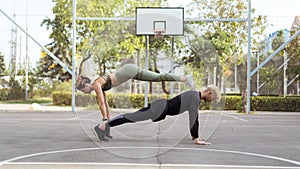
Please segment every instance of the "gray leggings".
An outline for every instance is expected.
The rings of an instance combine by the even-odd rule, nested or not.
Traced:
[[[147,70],[141,68],[133,64],[126,64],[115,72],[115,75],[119,82],[122,83],[130,79],[133,79],[143,81],[159,82],[162,81],[181,81],[181,77],[173,74],[167,73],[157,73]]]

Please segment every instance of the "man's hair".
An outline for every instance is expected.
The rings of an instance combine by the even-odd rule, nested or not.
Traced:
[[[213,85],[209,85],[206,90],[208,91],[212,91],[214,96],[215,96],[215,100],[218,104],[219,101],[220,103],[221,97],[220,91],[218,87]]]
[[[85,83],[90,83],[91,81],[91,79],[83,75],[81,75],[77,77],[75,85],[76,87],[76,89],[80,90],[84,87]]]

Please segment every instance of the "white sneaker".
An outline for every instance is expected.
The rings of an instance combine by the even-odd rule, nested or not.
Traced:
[[[186,74],[187,81],[184,83],[189,86],[191,90],[195,90],[195,86],[194,79],[192,74],[188,74],[187,76]]]

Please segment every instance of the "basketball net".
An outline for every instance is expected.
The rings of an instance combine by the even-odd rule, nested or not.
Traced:
[[[163,38],[164,36],[165,30],[153,30],[154,34],[154,38]]]

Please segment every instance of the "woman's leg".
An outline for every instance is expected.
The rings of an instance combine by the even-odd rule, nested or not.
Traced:
[[[181,79],[183,78],[174,74],[166,73],[158,73],[151,71],[143,69],[140,69],[139,71],[133,79],[137,80],[146,81],[156,82],[167,81],[179,81],[183,82],[184,79]]]
[[[141,68],[133,64],[126,64],[118,70],[115,74],[116,77],[120,83],[122,83],[130,79],[132,79],[144,81],[150,81],[154,82],[167,81],[179,81],[183,82],[185,80],[181,77],[173,74],[165,73],[157,73],[144,69]]]
[[[130,79],[133,79],[139,71],[140,68],[133,64],[127,64],[123,66],[115,72],[115,75],[119,83],[122,83]]]

